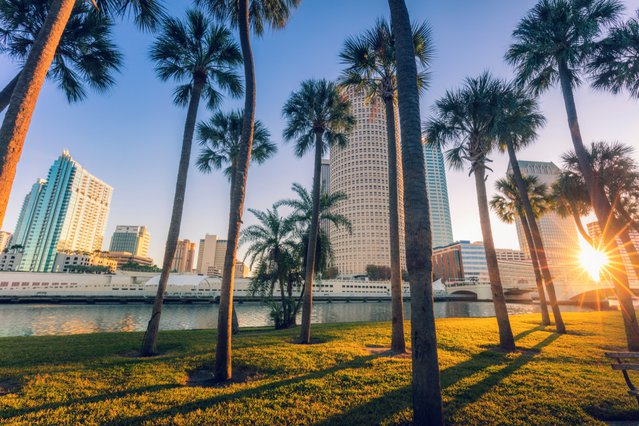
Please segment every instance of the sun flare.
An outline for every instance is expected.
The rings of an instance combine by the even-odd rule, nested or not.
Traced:
[[[581,245],[581,252],[579,256],[581,265],[595,281],[599,282],[602,270],[608,263],[608,258],[605,252],[599,250],[594,248],[584,241]]]

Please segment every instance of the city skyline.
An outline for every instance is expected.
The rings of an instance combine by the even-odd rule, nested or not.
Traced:
[[[118,83],[107,95],[91,93],[86,102],[69,106],[59,90],[49,82],[45,83],[26,142],[4,224],[1,229],[10,231],[15,227],[24,195],[62,149],[68,146],[80,162],[116,187],[106,234],[111,234],[118,223],[146,223],[153,235],[150,252],[156,263],[161,263],[168,222],[184,110],[171,105],[172,85],[158,82],[147,59],[152,35],[136,33],[131,24],[118,24],[114,33],[125,54],[125,72],[116,76]],[[280,149],[279,154],[264,165],[250,168],[246,206],[261,209],[269,208],[274,200],[291,197],[290,184],[297,181],[310,188],[310,158],[295,159],[291,147],[280,143],[283,124],[279,113],[285,98],[301,80],[311,77],[337,78],[342,68],[337,56],[344,39],[371,27],[377,17],[387,15],[386,1],[369,0],[365,9],[356,1],[343,5],[344,15],[329,15],[325,2],[305,2],[293,15],[286,31],[266,34],[264,38],[255,40],[258,87],[257,116],[270,130]],[[437,5],[414,0],[407,2],[414,20],[428,19],[432,27],[436,53],[432,63],[431,86],[422,97],[422,119],[429,117],[431,104],[446,90],[459,86],[465,76],[475,76],[488,67],[499,76],[508,77],[513,74],[502,58],[515,24],[535,1],[507,2],[490,1],[474,4],[451,2]],[[595,92],[586,85],[575,91],[585,140],[618,140],[638,147],[639,124],[635,121],[637,102],[624,95],[618,96]],[[206,232],[226,236],[228,205],[228,183],[222,175],[202,175],[192,168],[189,178],[183,230],[180,237],[195,240]],[[556,88],[540,99],[549,124],[540,132],[539,141],[519,154],[522,159],[559,162],[559,155],[571,148],[560,92]],[[481,240],[475,204],[468,195],[473,193],[466,173],[447,171],[452,220],[457,238]],[[519,247],[513,226],[502,224],[492,215],[495,240],[498,247]],[[0,80],[7,81],[15,75],[16,66],[3,56],[0,60]],[[319,39],[312,36],[322,18],[331,22],[332,31]],[[494,170],[504,170],[507,162],[504,155],[491,155]],[[626,1],[626,17],[639,7],[638,1]],[[172,13],[182,17],[182,1],[169,5]],[[498,172],[490,175],[487,184],[491,195],[493,181],[503,175]],[[114,117],[108,123],[100,119],[107,111]],[[238,102],[225,102],[224,110],[235,108]],[[153,105],[152,114],[139,114]],[[499,10],[500,20],[489,19]],[[453,19],[459,24],[453,28],[449,24]],[[310,50],[316,53],[311,57],[306,53]],[[246,214],[246,224],[253,220]],[[603,117],[607,126],[599,125]]]

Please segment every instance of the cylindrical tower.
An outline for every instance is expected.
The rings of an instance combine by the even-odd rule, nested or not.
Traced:
[[[388,171],[388,156],[386,127],[384,106],[380,101],[373,106],[366,103],[362,94],[350,90],[348,94],[357,123],[349,138],[349,145],[345,148],[334,148],[330,154],[330,192],[342,191],[349,197],[335,207],[335,212],[345,216],[353,223],[352,235],[347,229],[331,226],[330,233],[334,254],[334,263],[341,275],[364,274],[368,265],[377,265],[390,266]],[[400,252],[402,269],[405,268],[403,193],[401,154],[398,140],[398,181]]]

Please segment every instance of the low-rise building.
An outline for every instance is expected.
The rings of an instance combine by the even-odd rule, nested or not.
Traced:
[[[23,256],[22,252],[17,250],[8,250],[5,252],[0,252],[0,271],[17,271]]]
[[[111,273],[115,272],[117,268],[117,262],[114,260],[104,256],[101,252],[87,253],[70,253],[58,252],[54,264],[54,272],[73,272],[90,271],[92,267],[98,267],[97,270],[102,268]]]
[[[116,261],[118,269],[121,265],[129,263],[136,263],[143,266],[153,266],[153,259],[147,257],[137,256],[129,252],[106,252],[102,254],[105,257]]]

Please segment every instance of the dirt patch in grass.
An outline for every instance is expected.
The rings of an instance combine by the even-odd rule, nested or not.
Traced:
[[[10,378],[8,379],[0,379],[0,396],[7,395],[7,394],[16,393],[21,387],[20,382],[16,379]]]
[[[239,384],[254,381],[259,379],[263,376],[257,370],[246,368],[233,367],[233,375],[231,380],[220,382],[216,382],[214,372],[210,367],[202,366],[188,372],[188,378],[185,384],[186,386],[195,387],[211,387],[222,388],[234,384]]]
[[[409,349],[404,353],[397,353],[392,351],[390,347],[371,345],[366,347],[366,350],[371,354],[385,357],[389,357],[402,359],[406,358],[407,359],[411,359],[411,352]]]

